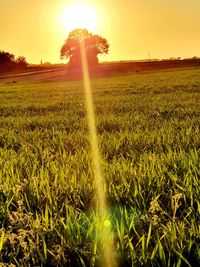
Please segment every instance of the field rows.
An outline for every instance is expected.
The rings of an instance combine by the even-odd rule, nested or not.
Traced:
[[[200,69],[189,69],[132,74],[116,77],[93,79],[92,84],[98,137],[105,188],[110,215],[110,220],[113,233],[113,248],[119,266],[198,266],[200,262],[200,106]],[[98,224],[95,206],[96,192],[94,183],[83,85],[81,81],[65,81],[67,82],[19,83],[0,86],[0,222],[0,262],[6,266],[11,263],[18,266],[99,266],[102,260],[103,246],[97,237]]]

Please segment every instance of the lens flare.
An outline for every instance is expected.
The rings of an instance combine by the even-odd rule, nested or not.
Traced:
[[[104,221],[104,225],[106,228],[110,228],[111,226],[111,224],[110,219],[109,221],[108,219]]]
[[[111,223],[109,219],[109,213],[106,204],[106,198],[103,183],[103,178],[100,163],[101,159],[98,146],[97,134],[96,127],[94,109],[89,72],[85,46],[83,40],[80,44],[81,48],[81,54],[82,68],[84,84],[86,103],[89,131],[90,137],[91,151],[93,163],[93,172],[97,195],[98,199],[96,205],[97,212],[97,216],[96,237],[101,245],[102,245],[103,255],[103,260],[102,267],[115,267],[117,266],[114,255],[114,252],[112,248],[113,236],[111,227]],[[96,242],[94,247],[96,248]]]

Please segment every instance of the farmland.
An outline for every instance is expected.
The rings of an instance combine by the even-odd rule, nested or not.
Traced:
[[[200,68],[160,70],[138,73],[127,73],[115,76],[94,78],[91,82],[93,94],[98,137],[105,191],[110,214],[109,218],[113,233],[113,249],[119,266],[198,266],[200,259],[200,99]],[[59,71],[52,80],[51,74],[47,74],[43,80],[21,78],[15,83],[1,83],[0,89],[0,222],[2,226],[0,232],[0,262],[6,266],[11,263],[18,266],[97,266],[101,263],[102,249],[94,234],[97,228],[95,206],[96,193],[93,175],[85,100],[82,80],[69,80],[59,77]]]

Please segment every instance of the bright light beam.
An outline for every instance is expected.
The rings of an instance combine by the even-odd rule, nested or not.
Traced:
[[[109,218],[109,213],[107,209],[105,193],[103,183],[103,178],[100,163],[100,155],[98,145],[95,118],[93,101],[89,74],[88,65],[85,46],[84,40],[80,43],[81,53],[82,69],[84,84],[86,103],[88,122],[90,137],[91,151],[93,163],[93,169],[94,178],[98,199],[96,204],[97,212],[97,225],[96,227],[97,237],[100,241],[102,243],[102,247],[104,255],[103,263],[102,267],[115,267],[117,266],[112,248],[112,241],[113,237],[110,223]]]

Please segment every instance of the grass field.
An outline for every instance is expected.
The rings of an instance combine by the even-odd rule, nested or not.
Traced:
[[[191,69],[128,74],[114,77],[93,79],[92,84],[99,144],[102,160],[101,164],[104,177],[104,186],[110,213],[110,220],[113,233],[113,246],[119,266],[199,266],[200,262],[200,88],[200,69]],[[31,266],[99,266],[102,258],[102,247],[96,233],[97,227],[95,205],[96,194],[93,176],[83,85],[81,81],[25,82],[6,84],[0,86],[0,222],[0,266],[14,265],[26,267]]]

